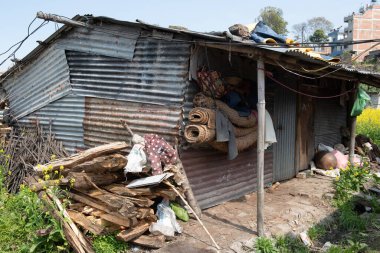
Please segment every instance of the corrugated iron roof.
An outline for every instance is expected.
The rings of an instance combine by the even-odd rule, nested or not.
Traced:
[[[188,41],[195,39],[199,39],[207,43],[228,43],[228,45],[239,45],[250,48],[250,47],[265,53],[266,49],[280,55],[285,55],[297,58],[307,62],[314,63],[320,65],[330,66],[335,69],[337,68],[349,75],[353,75],[353,79],[357,79],[357,74],[365,77],[361,81],[366,82],[371,85],[378,86],[380,87],[380,73],[376,73],[368,71],[360,70],[341,64],[330,64],[325,61],[316,59],[307,54],[300,51],[289,50],[289,48],[264,45],[257,44],[249,40],[242,40],[231,35],[228,33],[217,33],[225,36],[221,36],[210,33],[205,33],[188,30],[161,27],[156,25],[149,24],[139,20],[136,22],[122,21],[107,17],[94,17],[90,16],[90,19],[94,22],[106,23],[137,27],[152,30],[157,30],[169,33],[185,35],[188,35]],[[22,61],[0,76],[0,83],[19,67],[28,63],[45,49],[47,45],[51,43],[60,36],[61,33],[65,33],[73,27],[65,25],[58,30],[33,51],[21,60]],[[83,20],[84,21],[89,20],[89,16],[81,16],[77,15],[72,19],[79,21]],[[377,79],[374,82],[373,78]]]

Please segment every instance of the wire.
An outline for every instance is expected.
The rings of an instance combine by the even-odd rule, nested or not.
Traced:
[[[289,90],[301,95],[313,98],[322,99],[328,99],[340,97],[345,95],[351,92],[355,89],[355,87],[343,93],[337,95],[327,96],[318,96],[305,93],[302,92],[292,88],[284,84],[277,80],[272,76],[270,74],[266,73],[266,77],[267,77],[276,83],[284,87]]]
[[[344,68],[343,66],[339,67],[339,68],[327,73],[317,77],[311,77],[304,75],[300,74],[289,69],[288,69],[282,65],[277,61],[275,61],[278,66],[279,66],[284,70],[295,75],[305,78],[315,80],[315,79],[319,79],[327,76],[342,69],[343,68]]]
[[[33,23],[36,19],[35,17],[32,22],[29,24],[28,29],[28,33],[26,37],[22,40],[14,45],[9,49],[5,52],[7,52],[15,46],[18,45],[16,49],[6,58],[0,63],[0,66],[4,64],[7,60],[13,56],[15,56],[16,52],[20,49],[24,42],[32,35],[42,27],[48,23],[48,21],[44,21],[36,28],[31,32],[30,33],[30,28]]]

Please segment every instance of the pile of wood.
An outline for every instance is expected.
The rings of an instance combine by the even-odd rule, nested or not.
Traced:
[[[52,203],[60,200],[49,193],[49,187],[59,184],[63,188],[68,189],[70,203],[66,208],[67,218],[82,229],[84,233],[90,232],[95,235],[101,235],[109,233],[117,233],[117,239],[151,248],[159,248],[163,246],[167,238],[162,235],[149,235],[149,227],[157,218],[153,207],[164,198],[175,200],[178,194],[169,186],[163,183],[154,186],[129,189],[125,186],[132,180],[126,181],[123,170],[127,163],[124,151],[128,148],[128,144],[124,142],[117,142],[100,146],[66,158],[60,159],[44,165],[34,167],[37,176],[29,177],[27,181],[31,189],[38,192],[46,193]],[[90,246],[89,240],[85,239],[76,242],[69,239],[75,232],[70,230],[65,235],[78,253]],[[46,180],[46,175],[60,175],[59,179],[52,177]],[[140,173],[139,177],[147,177],[147,173]],[[183,189],[175,189],[179,191],[182,195]],[[87,249],[81,252],[92,252]]]
[[[44,129],[39,125],[37,124],[29,128],[13,128],[2,147],[4,152],[0,154],[0,165],[4,168],[3,172],[5,175],[5,184],[9,192],[16,193],[19,189],[20,185],[26,176],[33,174],[33,165],[38,164],[43,164],[48,162],[53,158],[59,158],[69,156],[64,149],[62,143],[56,140],[54,135],[50,129]]]

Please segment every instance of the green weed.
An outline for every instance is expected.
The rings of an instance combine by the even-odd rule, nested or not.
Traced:
[[[104,236],[98,236],[94,238],[93,245],[94,249],[96,253],[121,253],[125,252],[129,249],[128,244],[125,243],[117,240],[114,235],[106,235]]]
[[[278,253],[279,251],[276,247],[272,239],[262,237],[258,237],[256,241],[255,246],[256,253]]]
[[[277,238],[276,239],[276,244],[275,244],[278,249],[278,252],[281,253],[291,253],[295,252],[300,253],[308,253],[310,252],[307,246],[306,246],[302,243],[300,239],[296,238],[293,238],[289,236],[282,236]]]

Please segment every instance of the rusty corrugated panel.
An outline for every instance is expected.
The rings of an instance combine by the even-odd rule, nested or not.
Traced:
[[[89,29],[81,27],[77,27],[65,35],[57,42],[57,46],[66,50],[73,50],[91,54],[107,56],[131,60],[134,56],[135,46],[137,40],[140,34],[140,28],[135,26],[126,26],[103,24],[105,25],[99,25],[92,29]]]
[[[147,103],[161,105],[173,105],[182,106],[184,98],[184,90],[187,83],[190,48],[189,44],[163,41],[146,38],[140,38],[137,43],[133,60],[131,61],[103,56],[93,55],[71,51],[66,52],[70,69],[70,79],[74,92],[79,95],[135,102]]]
[[[10,108],[11,112],[16,119],[18,119],[33,112],[54,101],[66,95],[70,92],[69,75],[69,71],[64,50],[50,48],[34,61],[25,68],[21,73],[6,80],[3,84],[3,86],[6,91],[8,99],[10,103]]]
[[[18,123],[26,127],[34,125],[38,122],[47,130],[51,127],[51,129],[57,139],[63,142],[65,148],[68,152],[73,153],[85,148],[83,140],[83,129],[84,107],[84,97],[81,97],[72,95],[68,95],[59,99],[20,119]]]
[[[134,133],[142,135],[150,133],[155,133],[161,135],[168,141],[174,144],[174,139],[179,135],[179,123],[181,111],[180,108],[173,106],[162,106],[147,104],[96,98],[86,97],[85,104],[85,115],[83,127],[84,129],[84,142],[86,146],[91,147],[101,144],[117,141],[130,139],[131,137],[123,127],[120,122],[121,119],[126,120]]]
[[[250,150],[240,153],[236,159],[229,161],[226,154],[221,153],[211,149],[190,149],[183,152],[181,156],[182,161],[197,201],[202,209],[210,207],[229,200],[238,198],[248,193],[255,191],[257,186],[256,183],[257,154],[255,149]],[[272,177],[273,157],[272,152],[265,152],[265,184],[272,183]]]

